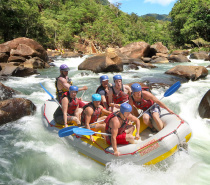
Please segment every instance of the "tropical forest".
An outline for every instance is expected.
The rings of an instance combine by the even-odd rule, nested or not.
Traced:
[[[143,41],[152,44],[157,42],[161,42],[170,49],[179,48],[191,47],[191,41],[199,39],[202,46],[208,47],[210,40],[210,1],[206,0],[177,0],[169,15],[161,16],[162,15],[148,14],[143,16],[139,16],[135,13],[128,14],[120,10],[121,3],[110,4],[108,0],[0,0],[0,44],[18,37],[27,37],[35,40],[45,47],[53,49],[58,48],[65,48],[74,49],[74,43],[77,43],[79,39],[87,39],[99,43],[103,48],[110,47],[120,47],[133,42]]]

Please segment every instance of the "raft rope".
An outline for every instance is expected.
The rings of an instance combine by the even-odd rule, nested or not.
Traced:
[[[141,152],[145,150],[153,145],[159,141],[163,140],[163,139],[172,134],[176,134],[179,139],[177,132],[177,129],[184,123],[184,119],[183,121],[179,116],[175,114],[180,120],[180,123],[177,128],[166,135],[146,145],[145,145],[137,150],[131,153],[120,154],[120,156],[129,155],[133,155],[137,153],[137,152]],[[94,143],[106,153],[109,154],[113,155],[115,154],[106,150],[95,141]],[[86,140],[90,140],[87,137],[81,136],[75,134],[77,138],[81,138]],[[179,140],[180,142],[180,139]]]
[[[162,140],[168,136],[172,134],[176,134],[179,140],[179,143],[181,143],[180,139],[178,135],[177,131],[180,126],[186,122],[178,116],[178,115],[174,113],[180,120],[180,123],[177,128],[166,135],[146,145],[145,145],[137,150],[131,153],[120,154],[119,156],[129,155],[133,155],[137,153],[138,152],[144,151],[145,150],[156,143]],[[115,155],[113,154],[115,153],[110,152],[103,148],[100,144],[95,141],[93,142],[107,154]],[[44,110],[44,116],[51,127],[63,128],[63,126],[59,126],[51,124],[47,118]],[[86,137],[74,134],[76,137],[77,138],[81,138],[86,140],[90,140]],[[45,107],[46,109],[46,104]]]

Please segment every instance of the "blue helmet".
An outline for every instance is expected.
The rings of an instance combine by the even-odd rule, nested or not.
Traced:
[[[126,112],[131,112],[132,110],[132,106],[131,105],[127,103],[122,103],[124,104],[121,104],[120,108],[120,112],[123,114]]]
[[[92,97],[92,102],[95,101],[101,101],[101,95],[99,94],[93,94]]]
[[[138,92],[142,90],[141,85],[137,83],[135,83],[131,85],[132,92]]]
[[[66,64],[62,64],[60,67],[60,71],[69,71],[70,70],[68,66]]]
[[[114,83],[115,81],[116,80],[122,80],[122,76],[120,75],[115,75],[113,78]]]
[[[76,86],[70,86],[69,88],[69,92],[74,91],[78,92],[78,87]]]
[[[100,78],[100,83],[102,83],[102,81],[110,80],[108,79],[110,78],[106,75],[102,75]]]

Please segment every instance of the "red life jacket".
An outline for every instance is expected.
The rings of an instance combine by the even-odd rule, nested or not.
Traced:
[[[63,95],[61,99],[63,99],[63,97],[67,97],[68,99],[68,108],[67,113],[71,115],[73,115],[75,111],[79,104],[79,102],[77,98],[73,99],[70,97],[69,91],[64,93],[63,94]]]
[[[86,122],[85,117],[85,113],[84,112],[87,107],[91,107],[94,111],[92,115],[91,114],[91,119],[89,123],[89,124],[92,123],[96,122],[99,117],[101,113],[101,108],[99,107],[95,108],[92,102],[89,103],[83,107],[83,110],[81,116],[81,124],[84,125],[85,125],[85,120]]]
[[[105,132],[111,134],[111,126],[110,128],[109,123],[112,118],[117,116],[119,120],[120,118],[120,117],[118,113],[120,112],[115,112],[110,114],[109,114],[105,120],[103,121],[106,123]],[[123,123],[119,129],[118,127],[118,134],[116,135],[119,135],[119,133],[123,133],[125,131],[125,127],[128,123],[129,121],[127,118]]]
[[[111,87],[113,92],[113,102],[116,104],[121,104],[127,101],[128,101],[129,95],[124,92],[124,89],[122,84],[122,88],[118,94],[116,94],[115,90],[114,92],[114,87],[113,86]]]
[[[142,92],[141,94],[141,101],[140,102],[136,102],[133,97],[133,94],[131,97],[133,101],[133,104],[138,108],[143,110],[144,112],[146,110],[154,104],[155,103],[151,100],[150,99],[148,100],[143,99]]]
[[[99,90],[104,90],[105,92],[105,96],[107,104],[109,107],[108,94],[109,93],[107,93],[102,85],[101,85],[97,88],[96,92],[97,94]],[[108,88],[110,88],[111,87],[108,83]],[[104,106],[102,102],[101,100],[101,105]]]

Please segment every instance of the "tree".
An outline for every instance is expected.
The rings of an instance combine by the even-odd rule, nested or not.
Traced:
[[[172,31],[173,39],[177,45],[183,45],[190,42],[190,40],[196,39],[200,37],[207,41],[210,41],[210,24],[209,26],[210,18],[210,2],[207,0],[179,0],[174,6],[171,12],[170,13],[171,19],[172,17],[171,29]]]

